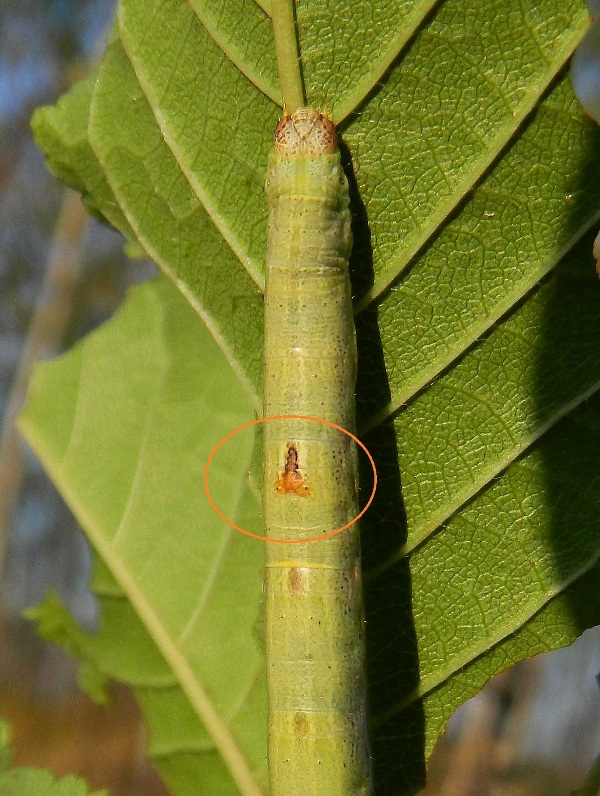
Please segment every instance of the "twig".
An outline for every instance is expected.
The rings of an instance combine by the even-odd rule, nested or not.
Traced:
[[[36,361],[59,347],[63,339],[71,314],[73,300],[81,269],[82,257],[81,243],[87,217],[78,194],[67,190],[56,226],[49,255],[41,294],[37,303],[3,419],[0,440],[0,572],[2,570],[7,549],[12,512],[18,495],[25,471],[24,453],[14,422],[24,402],[32,368]]]
[[[597,796],[600,792],[600,753],[595,760],[583,786],[578,790],[573,792],[571,796]]]
[[[304,105],[304,94],[303,90],[294,11],[293,0],[272,0],[272,17],[279,77],[282,96],[284,106],[288,113],[292,113]]]

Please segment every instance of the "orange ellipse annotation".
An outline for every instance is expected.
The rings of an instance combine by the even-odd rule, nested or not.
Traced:
[[[258,419],[238,427],[224,437],[214,448],[208,458],[205,466],[203,479],[205,492],[210,505],[217,515],[232,528],[250,537],[266,542],[284,544],[306,543],[324,540],[342,532],[358,521],[368,510],[374,498],[377,487],[377,470],[373,457],[367,448],[356,436],[346,429],[334,423],[321,418],[298,415],[277,415]],[[284,419],[296,419],[322,423],[338,430],[350,437],[364,450],[372,467],[374,480],[371,494],[365,506],[352,520],[341,527],[325,534],[307,539],[293,539],[289,540],[275,539],[256,534],[235,524],[219,510],[211,496],[208,484],[208,472],[214,456],[223,445],[236,434],[250,427],[271,421]]]

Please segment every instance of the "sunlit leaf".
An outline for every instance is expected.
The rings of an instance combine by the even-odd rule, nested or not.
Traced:
[[[516,0],[424,2],[357,1],[343,14],[338,3],[307,0],[298,4],[298,25],[308,102],[327,104],[346,142],[353,195],[355,249],[352,261],[360,361],[357,397],[364,439],[377,460],[380,487],[363,527],[373,745],[378,793],[413,792],[422,781],[424,760],[454,707],[477,691],[490,676],[526,656],[568,643],[600,619],[597,595],[600,429],[598,340],[600,299],[589,234],[600,218],[600,133],[579,108],[566,77],[567,61],[589,25],[584,2],[550,0],[526,6]],[[234,735],[244,766],[238,770],[190,693],[189,677],[208,689],[211,676],[231,684],[230,699],[242,699],[242,669],[259,655],[251,631],[260,600],[259,560],[246,580],[203,561],[197,548],[222,537],[223,525],[199,507],[202,460],[216,440],[260,407],[262,296],[267,213],[262,188],[273,126],[279,114],[268,15],[255,3],[229,0],[220,17],[212,1],[122,0],[115,35],[98,72],[54,109],[37,112],[35,132],[55,171],[88,196],[88,203],[143,247],[184,294],[180,300],[162,284],[135,295],[114,325],[38,374],[23,427],[124,594],[201,720],[213,757],[205,769],[227,774],[215,794],[255,793],[264,786],[264,704],[257,696]],[[184,669],[162,635],[171,642],[210,583],[224,603],[185,652]],[[249,468],[249,447],[231,466],[223,493],[231,498]],[[224,638],[227,611],[236,611],[237,644]],[[200,387],[226,375],[230,381],[206,398]],[[242,510],[259,522],[256,498],[246,493]],[[220,722],[228,723],[232,706],[215,696]],[[170,780],[174,793],[187,793],[180,770]],[[220,348],[203,344],[205,323]],[[258,556],[256,547],[239,538],[240,549]],[[113,540],[121,521],[128,531]]]

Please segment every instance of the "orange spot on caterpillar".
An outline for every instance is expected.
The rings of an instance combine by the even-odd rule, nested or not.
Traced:
[[[300,497],[304,497],[310,494],[310,489],[305,483],[304,477],[299,469],[299,460],[298,451],[295,443],[288,443],[286,459],[284,466],[284,470],[277,479],[275,485],[278,494],[294,494]]]
[[[303,569],[299,567],[293,567],[289,570],[288,577],[288,584],[291,593],[296,595],[305,592],[304,585]]]
[[[304,713],[296,713],[294,717],[294,734],[298,737],[302,737],[307,735],[309,731],[309,723],[307,717]]]

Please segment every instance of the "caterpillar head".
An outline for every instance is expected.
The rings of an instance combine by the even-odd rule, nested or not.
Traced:
[[[299,109],[292,114],[284,114],[275,131],[275,148],[281,154],[288,156],[307,154],[311,155],[332,154],[337,151],[337,137],[335,126],[329,117],[313,108],[307,107]]]

